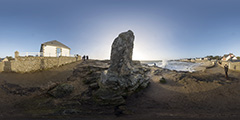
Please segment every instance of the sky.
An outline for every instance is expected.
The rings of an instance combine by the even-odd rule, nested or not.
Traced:
[[[209,55],[221,55],[233,52],[236,56],[240,56],[240,0],[0,0],[0,57],[13,56],[15,51],[24,52],[39,52],[42,43],[53,40],[57,40],[71,48],[71,54],[87,55],[93,59],[110,59],[111,45],[114,39],[122,32],[133,30],[135,37],[134,44],[133,59],[138,60],[148,60],[171,59],[203,57]]]

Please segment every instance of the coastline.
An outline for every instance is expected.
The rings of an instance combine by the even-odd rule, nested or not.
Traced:
[[[195,66],[194,69],[194,70],[199,71],[205,71],[207,69],[214,67],[216,64],[216,62],[208,61],[198,61],[194,63],[200,63],[200,65],[199,66]]]
[[[178,70],[176,70],[179,68],[176,68],[176,69],[171,67],[171,65],[170,66],[170,68],[162,67],[161,66],[162,62],[164,61],[141,61],[142,66],[143,65],[154,66],[155,63],[156,65],[156,67],[162,68],[164,69],[175,70],[180,72],[181,71],[195,72],[200,71],[205,71],[206,69],[214,67],[216,64],[216,62],[210,61],[186,61],[174,60],[170,60],[166,62],[168,66],[169,64],[169,63],[171,64],[171,62],[175,62],[178,63],[178,62],[182,63],[180,62],[185,63],[190,63],[190,64],[184,65],[181,66],[189,66],[185,68],[181,70],[182,69]],[[192,65],[191,65],[191,63],[197,63]],[[158,62],[160,62],[161,63],[159,66]],[[177,64],[176,66],[178,66]],[[174,66],[174,63],[173,64]]]

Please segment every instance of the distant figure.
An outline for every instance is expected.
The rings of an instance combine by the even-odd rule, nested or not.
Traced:
[[[78,57],[79,55],[77,53],[76,57],[76,61],[78,61]]]
[[[85,54],[82,58],[85,62]]]
[[[154,67],[156,67],[156,63],[154,63]]]
[[[228,65],[226,63],[224,67],[225,72],[225,76],[227,80],[229,79],[228,74]]]
[[[90,59],[88,58],[90,57],[86,56],[86,60]]]

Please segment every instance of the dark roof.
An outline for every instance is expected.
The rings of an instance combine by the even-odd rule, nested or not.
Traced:
[[[229,57],[227,56],[232,55],[236,56],[232,53],[228,53],[230,54],[224,54],[223,58],[224,57]]]
[[[5,59],[7,58],[0,58],[0,62],[4,60]]]
[[[53,41],[46,42],[41,45],[48,45],[55,46],[65,48],[71,49],[69,47],[56,40],[51,40]]]
[[[224,54],[223,58],[224,57],[228,57],[229,55],[228,54]]]

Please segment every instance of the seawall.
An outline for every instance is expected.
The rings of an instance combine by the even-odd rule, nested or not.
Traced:
[[[23,73],[30,72],[34,71],[47,69],[55,67],[59,67],[59,66],[75,62],[81,60],[81,56],[75,57],[68,57],[63,56],[59,57],[16,57],[15,60],[13,60],[6,62],[0,62],[0,72],[14,72]]]

